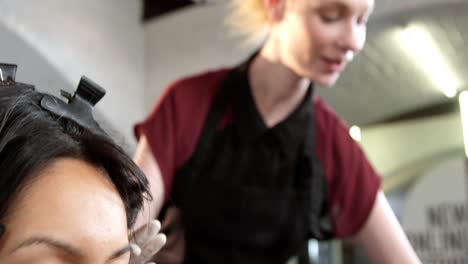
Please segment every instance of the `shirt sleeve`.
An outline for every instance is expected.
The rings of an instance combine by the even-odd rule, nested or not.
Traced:
[[[167,88],[153,109],[144,121],[135,125],[134,129],[135,135],[138,139],[143,134],[147,137],[151,150],[161,172],[165,190],[165,200],[170,194],[173,180],[179,168],[187,162],[193,153],[201,133],[213,99],[225,75],[229,71],[226,69],[206,72],[181,79],[175,82]]]
[[[165,200],[167,198],[171,185],[175,169],[175,159],[176,141],[175,137],[176,133],[175,114],[175,105],[172,85],[168,87],[165,92],[160,98],[153,109],[144,121],[135,125],[134,132],[137,139],[143,134],[147,137],[153,156],[159,166],[164,185],[166,195]]]
[[[364,225],[371,212],[379,190],[381,186],[381,176],[377,173],[368,160],[360,146],[350,137],[348,127],[331,110],[325,108],[325,111],[319,111],[318,118],[322,123],[318,129],[317,148],[319,158],[323,164],[328,184],[329,194],[329,207],[330,213],[334,227],[335,235],[340,238],[348,237],[356,234]]]

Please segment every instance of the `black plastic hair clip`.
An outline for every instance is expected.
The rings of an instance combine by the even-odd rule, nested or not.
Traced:
[[[104,89],[83,75],[80,81],[77,89],[73,95],[61,89],[61,95],[69,101],[66,102],[52,95],[45,95],[41,101],[41,107],[52,113],[56,114],[58,116],[70,119],[76,122],[80,125],[96,132],[106,134],[104,131],[95,120],[92,113],[92,109],[104,96],[106,92]]]
[[[92,109],[104,96],[106,92],[104,89],[83,75],[80,81],[77,89],[73,95],[61,89],[61,95],[67,99],[67,102],[51,95],[44,95],[40,103],[42,108],[60,117],[63,117],[74,121],[82,126],[99,133],[106,134],[93,117]],[[16,81],[16,77],[17,65],[12,64],[0,63],[0,87],[25,87],[34,89],[34,86],[17,82]]]

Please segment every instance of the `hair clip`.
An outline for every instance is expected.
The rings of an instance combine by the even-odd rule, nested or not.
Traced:
[[[95,120],[92,113],[92,108],[102,99],[106,92],[104,89],[83,75],[80,81],[77,89],[73,95],[61,89],[61,95],[69,101],[65,102],[54,96],[50,95],[46,95],[42,98],[41,103],[42,108],[61,117],[64,117],[73,120],[82,126],[95,131],[105,134],[103,130]]]
[[[67,99],[67,102],[51,95],[44,95],[40,103],[42,108],[60,117],[64,117],[72,120],[82,126],[95,131],[96,132],[106,134],[104,131],[95,120],[92,113],[92,108],[102,99],[106,92],[104,89],[83,75],[80,81],[77,89],[73,95],[61,89],[61,95]],[[21,87],[25,87],[34,89],[34,86],[17,82],[15,81],[16,77],[17,65],[14,64],[0,63],[0,86]]]
[[[17,65],[13,64],[0,63],[0,86],[10,85],[14,83],[15,82],[17,67]]]

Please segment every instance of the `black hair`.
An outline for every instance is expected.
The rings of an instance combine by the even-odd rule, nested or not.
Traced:
[[[19,192],[28,184],[35,173],[55,159],[67,157],[80,159],[104,170],[116,188],[122,199],[126,209],[128,228],[133,226],[138,212],[141,208],[145,199],[152,199],[148,189],[148,182],[145,176],[132,160],[111,138],[104,134],[84,127],[72,120],[58,116],[40,107],[40,101],[46,94],[37,91],[31,86],[19,84],[9,86],[0,86],[0,220],[5,218],[10,209],[9,207]]]

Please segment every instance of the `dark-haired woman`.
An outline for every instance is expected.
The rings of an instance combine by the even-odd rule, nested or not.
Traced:
[[[75,116],[66,104],[56,104],[60,99],[35,91],[33,87],[4,79],[5,69],[0,84],[0,263],[16,264],[84,263],[102,264],[107,263],[129,263],[130,255],[136,248],[129,243],[129,232],[133,226],[136,214],[148,194],[146,178],[129,157],[104,133],[82,124],[79,114]],[[130,263],[143,264],[143,260],[136,258]],[[63,115],[63,110],[72,113],[69,118]],[[46,107],[48,101],[53,103],[52,108]]]

